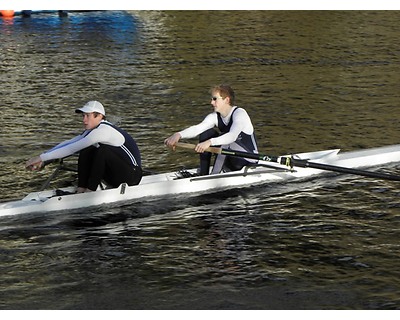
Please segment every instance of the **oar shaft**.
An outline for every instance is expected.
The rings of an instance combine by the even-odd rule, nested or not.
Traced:
[[[369,171],[358,169],[343,167],[332,165],[325,164],[321,163],[312,162],[305,160],[293,159],[292,157],[291,161],[293,166],[295,166],[307,168],[311,168],[330,171],[341,173],[350,174],[374,178],[392,180],[396,181],[400,181],[400,176],[396,175],[389,174]]]

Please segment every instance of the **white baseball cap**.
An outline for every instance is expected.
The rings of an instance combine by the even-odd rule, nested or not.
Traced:
[[[89,101],[82,107],[75,110],[76,113],[91,113],[96,112],[101,114],[105,116],[105,111],[104,107],[100,102],[96,101]]]

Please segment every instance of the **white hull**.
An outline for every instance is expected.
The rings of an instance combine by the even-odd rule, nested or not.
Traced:
[[[217,190],[241,187],[253,185],[303,179],[324,173],[320,170],[309,168],[294,168],[296,171],[282,171],[288,167],[275,163],[261,162],[282,170],[276,170],[264,167],[248,168],[241,171],[224,173],[216,175],[184,178],[177,179],[178,172],[163,173],[144,177],[139,185],[130,187],[123,184],[117,189],[100,190],[95,192],[62,196],[55,196],[54,190],[31,193],[21,200],[3,203],[0,204],[0,216],[37,212],[46,212],[62,210],[69,210],[116,203],[121,203],[149,197],[163,197],[178,194],[187,194],[210,193]],[[391,146],[350,152],[339,154],[339,149],[297,154],[296,158],[310,160],[314,162],[350,168],[367,167],[375,166],[393,162],[400,162],[400,145]],[[66,188],[65,190],[74,190]]]

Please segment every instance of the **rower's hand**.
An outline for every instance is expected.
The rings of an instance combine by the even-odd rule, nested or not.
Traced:
[[[201,153],[205,152],[211,145],[211,140],[207,140],[205,141],[200,143],[196,145],[195,150],[196,152]]]
[[[173,149],[174,151],[176,148],[176,143],[180,140],[181,136],[178,132],[168,138],[164,140],[164,144]]]
[[[25,166],[27,170],[33,170],[31,171],[38,170],[39,170],[43,168],[43,162],[39,156],[29,159],[26,163]]]

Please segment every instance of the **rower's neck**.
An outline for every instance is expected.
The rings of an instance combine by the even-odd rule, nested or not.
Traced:
[[[227,106],[221,110],[220,113],[223,118],[225,118],[232,112],[233,106],[229,105],[225,105]]]

